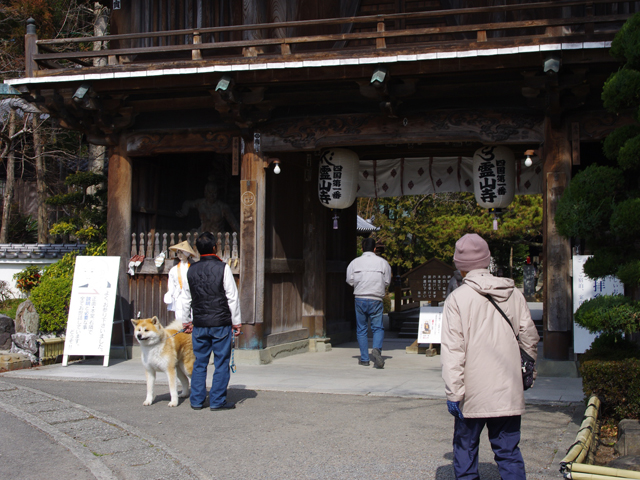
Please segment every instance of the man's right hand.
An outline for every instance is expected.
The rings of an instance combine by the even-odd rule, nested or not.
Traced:
[[[232,329],[234,336],[239,336],[241,333],[241,325],[232,325]]]

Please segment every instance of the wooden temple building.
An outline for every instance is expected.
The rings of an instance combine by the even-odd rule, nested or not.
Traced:
[[[108,36],[77,38],[37,39],[37,25],[29,23],[26,38],[27,64],[24,78],[7,81],[26,98],[65,127],[83,132],[89,142],[108,147],[108,254],[122,257],[120,289],[133,314],[160,315],[166,273],[153,269],[126,274],[137,236],[192,231],[201,225],[196,207],[178,215],[185,202],[203,199],[208,182],[217,186],[217,200],[237,221],[237,274],[244,327],[239,346],[260,361],[268,361],[270,350],[323,349],[322,344],[350,339],[354,322],[352,291],[345,282],[346,265],[356,254],[356,206],[335,213],[318,200],[318,163],[323,149],[340,147],[356,152],[360,160],[360,195],[412,194],[419,179],[428,178],[421,192],[470,189],[464,163],[484,144],[511,147],[519,166],[519,193],[544,193],[544,355],[551,360],[569,359],[572,341],[571,244],[555,232],[554,210],[573,172],[601,156],[600,140],[626,119],[605,112],[600,98],[603,82],[620,66],[608,53],[616,30],[640,7],[640,2],[553,0],[329,0],[318,2],[295,0],[102,0],[111,11]],[[522,166],[527,149],[534,152],[534,165],[526,172]],[[233,232],[232,220],[227,219],[224,231]]]

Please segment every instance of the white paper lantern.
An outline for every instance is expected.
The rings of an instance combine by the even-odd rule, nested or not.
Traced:
[[[483,208],[492,209],[502,209],[508,206],[513,199],[515,192],[515,162],[513,152],[509,148],[502,146],[485,146],[476,151],[473,158],[473,170],[474,192],[477,203]]]
[[[334,209],[344,209],[350,207],[355,200],[357,191],[359,168],[359,158],[357,154],[351,150],[339,148],[323,150],[319,165],[319,181],[318,186],[319,200],[324,206]]]

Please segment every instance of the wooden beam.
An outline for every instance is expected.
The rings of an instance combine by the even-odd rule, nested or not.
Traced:
[[[303,151],[343,145],[380,145],[397,142],[400,137],[404,143],[417,143],[453,141],[460,142],[470,141],[491,144],[499,144],[543,143],[543,117],[524,113],[502,112],[496,111],[492,112],[467,110],[463,111],[432,112],[428,115],[413,116],[402,118],[390,118],[380,115],[347,115],[331,117],[310,117],[270,122],[261,129],[262,135],[261,142],[263,151]]]
[[[213,151],[220,153],[232,153],[233,147],[233,136],[237,135],[237,131],[230,131],[206,132],[187,133],[142,133],[129,135],[126,140],[126,151],[129,156],[144,156],[155,155],[165,153],[185,153],[190,152]]]
[[[544,329],[544,357],[553,360],[569,360],[573,325],[571,294],[571,254],[570,241],[558,233],[555,224],[555,215],[558,203],[571,178],[571,145],[569,139],[569,128],[566,123],[557,129],[553,129],[551,119],[545,121],[545,134],[543,176],[545,199],[543,206],[543,245],[544,313],[543,317]]]

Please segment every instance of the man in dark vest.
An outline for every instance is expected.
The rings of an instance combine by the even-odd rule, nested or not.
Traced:
[[[191,380],[191,392],[190,401],[192,409],[199,410],[203,408],[206,397],[206,383],[207,367],[211,353],[213,352],[215,369],[209,394],[209,406],[212,411],[221,411],[235,408],[235,404],[227,401],[227,389],[230,377],[230,361],[232,345],[232,335],[239,335],[241,330],[241,319],[238,292],[234,278],[229,266],[216,255],[216,246],[214,234],[206,231],[197,238],[196,247],[200,255],[200,261],[191,265],[187,274],[188,284],[185,289],[185,311],[192,310],[192,324],[184,324],[186,333],[192,330],[192,340],[195,359]]]

